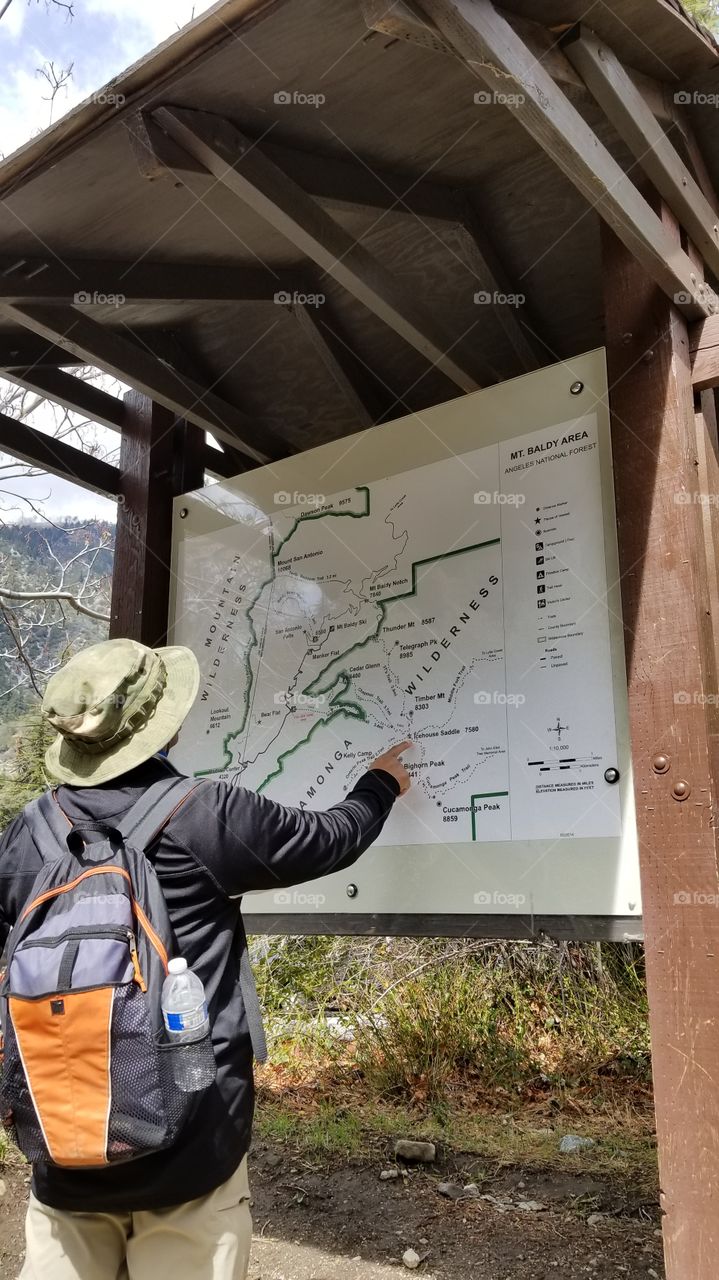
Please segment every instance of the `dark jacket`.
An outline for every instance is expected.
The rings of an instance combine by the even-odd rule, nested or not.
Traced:
[[[254,1101],[251,1046],[238,980],[240,895],[249,890],[281,889],[352,865],[379,834],[400,788],[384,770],[366,772],[344,801],[323,813],[287,808],[243,788],[206,780],[182,805],[150,852],[164,892],[180,952],[205,984],[218,1070],[217,1080],[175,1147],[132,1163],[101,1170],[71,1171],[36,1164],[32,1186],[38,1199],[56,1209],[119,1212],[166,1208],[208,1194],[232,1175],[249,1147]],[[173,770],[166,761],[157,756],[124,776],[94,788],[59,788],[58,799],[69,818],[120,819],[147,787]],[[20,814],[0,839],[0,950],[32,887],[41,862]]]

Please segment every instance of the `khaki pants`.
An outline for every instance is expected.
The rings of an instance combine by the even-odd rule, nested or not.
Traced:
[[[245,1280],[249,1260],[252,1232],[246,1157],[233,1177],[209,1195],[169,1209],[122,1214],[84,1213],[57,1210],[44,1205],[31,1196],[26,1223],[27,1253],[20,1280],[166,1280]]]

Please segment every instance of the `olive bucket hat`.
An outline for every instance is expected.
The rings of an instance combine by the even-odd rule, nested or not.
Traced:
[[[130,639],[115,639],[91,646],[69,660],[48,682],[42,705],[43,714],[59,734],[44,757],[48,772],[55,781],[77,786],[91,786],[110,781],[152,757],[173,739],[194,702],[199,686],[199,666],[192,651],[182,646],[152,649]]]

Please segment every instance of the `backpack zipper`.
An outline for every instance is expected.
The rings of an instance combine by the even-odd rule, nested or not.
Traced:
[[[95,939],[109,939],[127,942],[133,969],[134,980],[140,988],[143,993],[147,993],[147,985],[143,976],[137,948],[137,941],[133,930],[127,928],[107,929],[96,929],[90,933],[80,927],[75,930],[70,930],[51,939],[41,939],[20,944],[18,951],[36,948],[53,948],[72,938]]]
[[[62,886],[45,892],[28,904],[20,918],[21,923],[37,907],[57,896],[68,892],[77,887],[84,879],[97,874],[118,874],[124,877],[132,888],[131,877],[125,869],[114,865],[103,865],[90,868],[84,872],[74,880]],[[169,959],[164,945],[150,923],[146,915],[134,897],[130,895],[130,900],[133,912],[151,944],[163,963],[164,971],[168,972]]]

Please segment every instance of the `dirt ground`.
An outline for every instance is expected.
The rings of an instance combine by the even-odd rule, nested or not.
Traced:
[[[434,1167],[408,1167],[392,1180],[380,1181],[380,1172],[398,1167],[390,1156],[385,1161],[337,1158],[310,1159],[284,1146],[258,1140],[252,1155],[251,1173],[255,1235],[249,1280],[383,1280],[409,1273],[401,1257],[410,1248],[422,1259],[415,1274],[440,1280],[610,1280],[664,1278],[657,1206],[633,1200],[626,1192],[585,1174],[506,1170],[494,1179],[481,1178],[475,1157],[439,1154]],[[24,1253],[23,1218],[29,1180],[27,1168],[13,1164],[2,1172],[6,1194],[0,1198],[0,1277],[16,1280]],[[464,1186],[474,1180],[485,1199],[450,1200],[439,1194],[438,1185],[445,1181]],[[517,1207],[520,1201],[544,1207],[527,1209]]]

